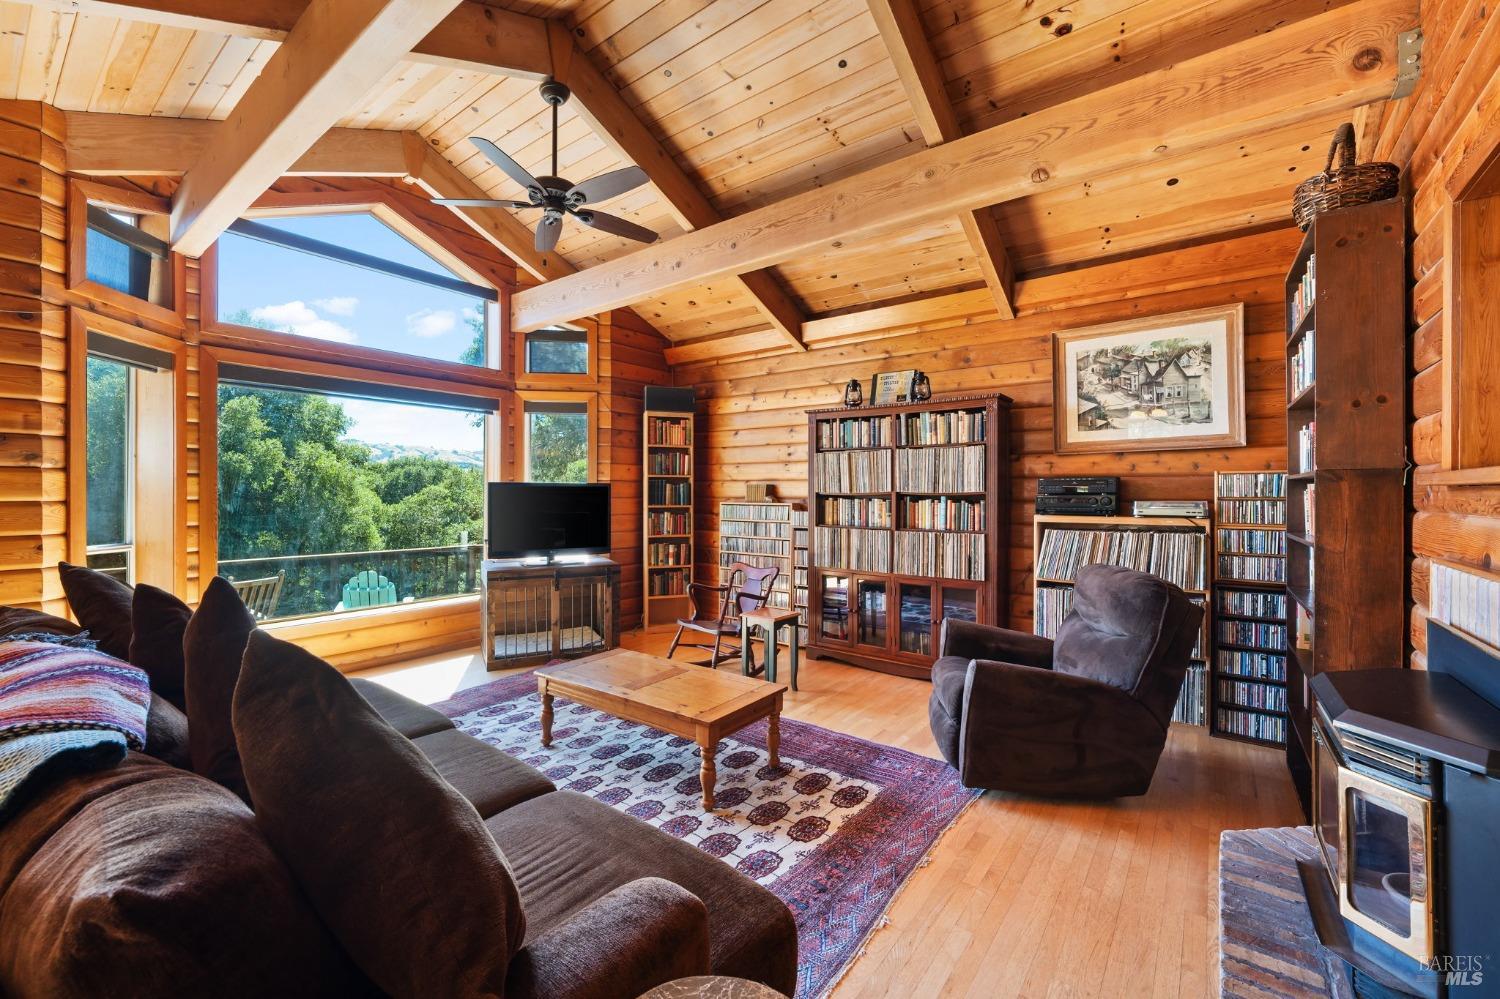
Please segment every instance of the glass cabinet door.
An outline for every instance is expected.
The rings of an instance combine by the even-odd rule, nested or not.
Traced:
[[[848,641],[850,634],[849,576],[822,573],[819,578],[820,638],[840,641]]]
[[[859,580],[858,587],[857,640],[859,644],[883,648],[887,645],[888,624],[887,619],[887,591],[885,581]]]
[[[902,583],[898,585],[899,617],[898,651],[926,656],[932,655],[933,647],[933,596],[931,587],[923,584]]]
[[[974,588],[943,585],[942,590],[942,618],[951,618],[976,623],[979,619],[979,591]]]

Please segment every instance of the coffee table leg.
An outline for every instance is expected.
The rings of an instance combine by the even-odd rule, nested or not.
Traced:
[[[700,770],[700,780],[702,788],[703,802],[704,811],[710,811],[714,809],[714,791],[716,779],[716,755],[717,741],[708,741],[700,744],[701,765]]]
[[[541,725],[541,739],[543,747],[549,747],[552,742],[552,726],[554,714],[553,709],[553,695],[545,691],[541,698],[542,702]]]
[[[780,767],[779,752],[779,743],[780,739],[779,722],[780,705],[778,701],[773,707],[768,719],[767,742],[770,767]]]

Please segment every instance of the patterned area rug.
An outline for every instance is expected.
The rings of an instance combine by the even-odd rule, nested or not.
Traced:
[[[702,812],[696,745],[691,742],[557,698],[551,748],[540,747],[540,707],[535,678],[528,673],[495,680],[435,706],[465,731],[541,769],[561,788],[585,793],[695,845],[769,888],[791,908],[799,931],[799,999],[812,999],[828,992],[880,922],[891,901],[943,833],[978,794],[961,786],[955,771],[939,761],[784,718],[781,723],[780,768],[768,766],[763,720],[720,744],[715,812]]]

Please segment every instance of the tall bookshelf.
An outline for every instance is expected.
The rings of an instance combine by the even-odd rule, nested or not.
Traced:
[[[1231,472],[1215,474],[1214,653],[1210,697],[1212,730],[1215,735],[1274,745],[1285,744],[1287,719],[1286,472]]]
[[[691,612],[687,586],[692,577],[694,559],[693,540],[694,485],[692,475],[694,464],[694,416],[693,412],[647,410],[643,415],[643,597],[643,625],[647,628],[668,626]]]
[[[1407,653],[1406,490],[1407,439],[1406,256],[1406,204],[1394,199],[1325,213],[1310,226],[1286,278],[1288,481],[1288,715],[1287,761],[1305,808],[1310,800],[1311,770],[1310,677],[1322,671],[1405,666]]]
[[[808,597],[808,577],[810,562],[810,515],[805,505],[797,505],[792,510],[793,550],[793,606],[799,613],[799,646],[807,647],[809,634]]]
[[[1010,398],[997,394],[942,397],[920,403],[809,412],[809,653],[886,672],[927,679],[936,653],[938,625],[945,616],[1004,626],[1008,612]]]
[[[768,603],[772,607],[791,608],[794,587],[793,504],[786,502],[723,501],[719,506],[718,582],[723,586],[729,582],[731,573],[730,566],[738,562],[760,567],[774,567],[779,570]]]
[[[1151,573],[1179,586],[1193,602],[1207,609],[1211,572],[1209,563],[1211,522],[1207,519],[1174,517],[1039,515],[1034,517],[1033,630],[1038,635],[1054,638],[1071,607],[1077,572],[1089,564],[1111,564]],[[1198,725],[1205,725],[1208,715],[1207,686],[1210,613],[1206,612],[1173,720]]]

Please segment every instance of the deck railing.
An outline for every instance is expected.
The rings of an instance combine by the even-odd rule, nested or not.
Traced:
[[[265,619],[275,620],[363,608],[345,605],[345,588],[361,573],[369,569],[394,585],[395,599],[384,598],[380,602],[397,603],[478,592],[484,545],[472,543],[450,546],[374,551],[258,557],[220,561],[217,572],[233,582],[272,577],[285,572],[280,598]]]

